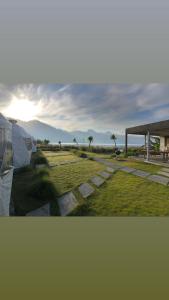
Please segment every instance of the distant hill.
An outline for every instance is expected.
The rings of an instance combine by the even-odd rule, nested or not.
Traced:
[[[47,124],[41,122],[37,120],[33,120],[28,122],[18,121],[18,124],[23,127],[26,131],[37,139],[49,139],[50,141],[51,142],[56,143],[60,140],[63,142],[71,142],[72,140],[72,136],[69,132],[59,129],[53,127]]]
[[[89,141],[87,139],[90,135],[94,137],[94,143],[97,144],[113,144],[113,141],[110,140],[111,132],[107,132],[103,133],[101,132],[97,132],[91,129],[87,131],[76,131],[68,132],[68,131],[56,128],[44,123],[37,120],[33,120],[28,122],[18,121],[18,124],[23,127],[26,131],[37,139],[49,139],[51,143],[56,143],[60,140],[64,143],[70,143],[72,142],[74,137],[76,138],[79,143],[85,143]],[[137,136],[129,136],[129,143],[132,144],[137,144],[141,145],[145,143],[143,137]],[[124,144],[124,135],[118,135],[117,133],[117,144]]]

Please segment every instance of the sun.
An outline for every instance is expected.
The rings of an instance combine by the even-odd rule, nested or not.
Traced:
[[[24,121],[28,121],[32,120],[37,117],[38,113],[39,113],[39,109],[38,105],[37,105],[31,101],[25,98],[21,98],[19,99],[15,97],[12,98],[11,102],[8,107],[4,109],[3,113],[8,117],[21,120]]]

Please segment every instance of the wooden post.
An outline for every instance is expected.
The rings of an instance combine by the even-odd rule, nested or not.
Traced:
[[[146,133],[145,135],[145,151],[146,149]]]
[[[147,135],[147,159],[145,160],[149,161],[150,159],[150,133],[148,130]]]
[[[126,130],[125,132],[125,154],[127,154],[128,150],[128,135]]]
[[[147,147],[146,149],[147,145],[147,138],[145,133],[145,137],[144,135],[145,138],[144,147],[145,152],[144,150],[144,160],[146,157],[146,151]]]

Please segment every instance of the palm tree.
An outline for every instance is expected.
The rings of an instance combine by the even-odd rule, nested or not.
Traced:
[[[77,144],[78,147],[78,143],[76,137],[75,139],[74,137],[73,142]]]
[[[91,143],[92,143],[94,139],[93,136],[89,136],[88,138],[89,144],[89,149],[91,145]]]
[[[60,140],[58,143],[60,147],[60,151],[61,150],[61,146],[62,142]]]
[[[116,138],[115,134],[112,134],[110,138],[110,139],[114,141],[115,147],[116,149],[116,144],[117,136]]]

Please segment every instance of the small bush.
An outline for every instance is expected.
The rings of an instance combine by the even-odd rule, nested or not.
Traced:
[[[46,158],[43,156],[35,158],[34,163],[34,165],[42,164],[46,164],[47,166],[47,162],[48,163]]]
[[[56,201],[56,199],[58,194],[56,190],[54,185],[49,180],[42,178],[40,179],[39,179],[34,183],[32,184],[30,188],[29,187],[28,195],[35,199],[40,201],[47,202]]]
[[[29,166],[25,166],[21,168],[17,169],[15,169],[15,173],[18,174],[23,174],[27,172],[29,172],[33,170],[32,166],[28,165]]]
[[[136,152],[134,151],[128,151],[127,154],[129,156],[136,156]]]
[[[116,154],[114,152],[111,156],[112,158],[116,158]]]
[[[48,165],[48,162],[46,158],[41,151],[39,151],[35,153],[32,157],[32,162],[33,166],[37,165],[42,164]]]
[[[40,169],[36,170],[36,172],[35,176],[44,177],[49,176],[49,171],[48,170],[44,168],[45,169]]]
[[[81,152],[80,154],[79,152],[79,157],[82,158],[88,158],[87,154],[83,152]]]

